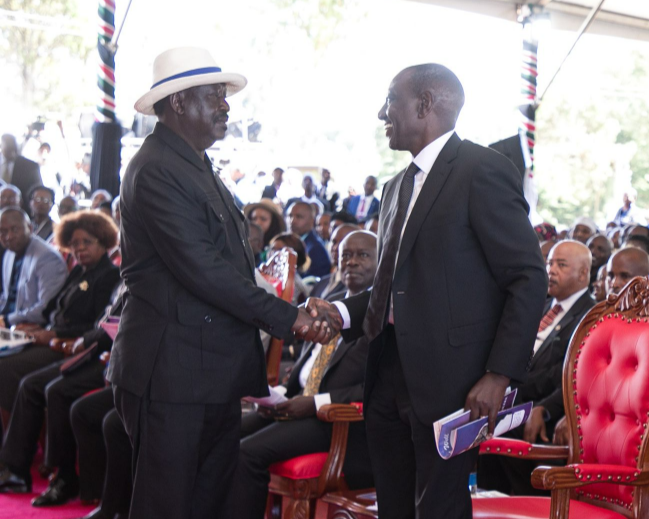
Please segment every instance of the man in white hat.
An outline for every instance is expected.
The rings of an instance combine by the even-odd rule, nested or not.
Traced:
[[[229,106],[225,98],[247,85],[244,76],[222,72],[207,51],[191,47],[168,50],[155,59],[153,88],[134,105],[140,113],[158,115],[159,122],[130,163],[123,180],[120,203],[121,219],[122,274],[128,290],[107,376],[114,386],[116,408],[133,443],[135,473],[130,519],[160,518],[225,518],[230,516],[224,507],[239,453],[240,397],[267,395],[264,355],[258,328],[278,337],[288,337],[293,330],[321,342],[330,339],[330,330],[316,322],[304,311],[268,294],[255,284],[254,261],[243,214],[237,209],[230,194],[213,170],[205,150],[226,134]]]

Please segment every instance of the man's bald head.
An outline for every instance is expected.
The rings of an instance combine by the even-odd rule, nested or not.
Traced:
[[[352,295],[358,294],[372,286],[377,267],[377,242],[376,235],[368,231],[358,230],[351,233],[344,238],[340,245],[340,264],[341,280]]]
[[[31,223],[29,217],[23,210],[18,207],[9,207],[0,211],[0,241],[4,247],[13,252],[18,254],[23,252],[29,243],[31,238]]]
[[[465,100],[464,90],[457,76],[449,69],[442,65],[434,63],[413,66],[403,70],[410,73],[410,84],[414,95],[419,96],[425,91],[429,91],[433,98],[433,110],[439,119],[445,122],[450,129],[454,128]]]
[[[623,287],[633,278],[639,276],[645,276],[649,275],[649,255],[641,249],[631,247],[620,250],[612,255],[607,264],[607,294],[619,294]]]
[[[592,259],[589,249],[582,243],[572,240],[567,240],[558,243],[552,248],[548,256],[547,269],[549,279],[548,294],[560,302],[581,290],[588,287],[590,278],[590,272]]]

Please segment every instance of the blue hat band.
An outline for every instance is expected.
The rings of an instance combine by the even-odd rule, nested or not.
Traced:
[[[194,69],[177,74],[164,79],[152,85],[151,89],[156,87],[167,82],[177,79],[199,75],[213,73],[219,73],[222,71],[220,67],[206,67],[204,68]]]

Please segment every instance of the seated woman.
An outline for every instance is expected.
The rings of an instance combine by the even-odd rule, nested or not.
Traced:
[[[309,295],[309,289],[302,280],[300,273],[304,272],[308,269],[309,259],[306,253],[306,248],[304,242],[296,234],[289,232],[276,235],[270,242],[268,256],[270,257],[275,252],[279,251],[286,247],[294,251],[297,255],[296,272],[294,284],[295,288],[292,302],[297,305],[303,303]]]
[[[244,209],[244,213],[248,220],[258,225],[262,230],[264,234],[263,241],[264,250],[268,247],[273,237],[285,231],[285,223],[281,212],[271,200],[267,199],[263,199],[258,203],[248,204]],[[262,261],[266,261],[267,257],[262,257]]]
[[[96,211],[79,211],[65,216],[56,228],[55,239],[60,248],[72,251],[78,264],[69,274],[62,288],[50,301],[43,312],[48,324],[44,327],[34,324],[21,324],[18,328],[30,332],[34,338],[33,343],[20,352],[0,359],[0,407],[7,412],[12,409],[20,381],[27,374],[63,359],[65,353],[49,348],[50,341],[55,338],[79,337],[94,327],[96,321],[110,301],[112,291],[119,280],[119,271],[108,258],[107,252],[117,244],[117,227],[108,217]]]

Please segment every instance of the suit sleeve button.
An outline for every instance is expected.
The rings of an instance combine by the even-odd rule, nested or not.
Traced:
[[[212,321],[212,319],[210,315],[205,315],[204,319],[206,323],[211,323]]]

